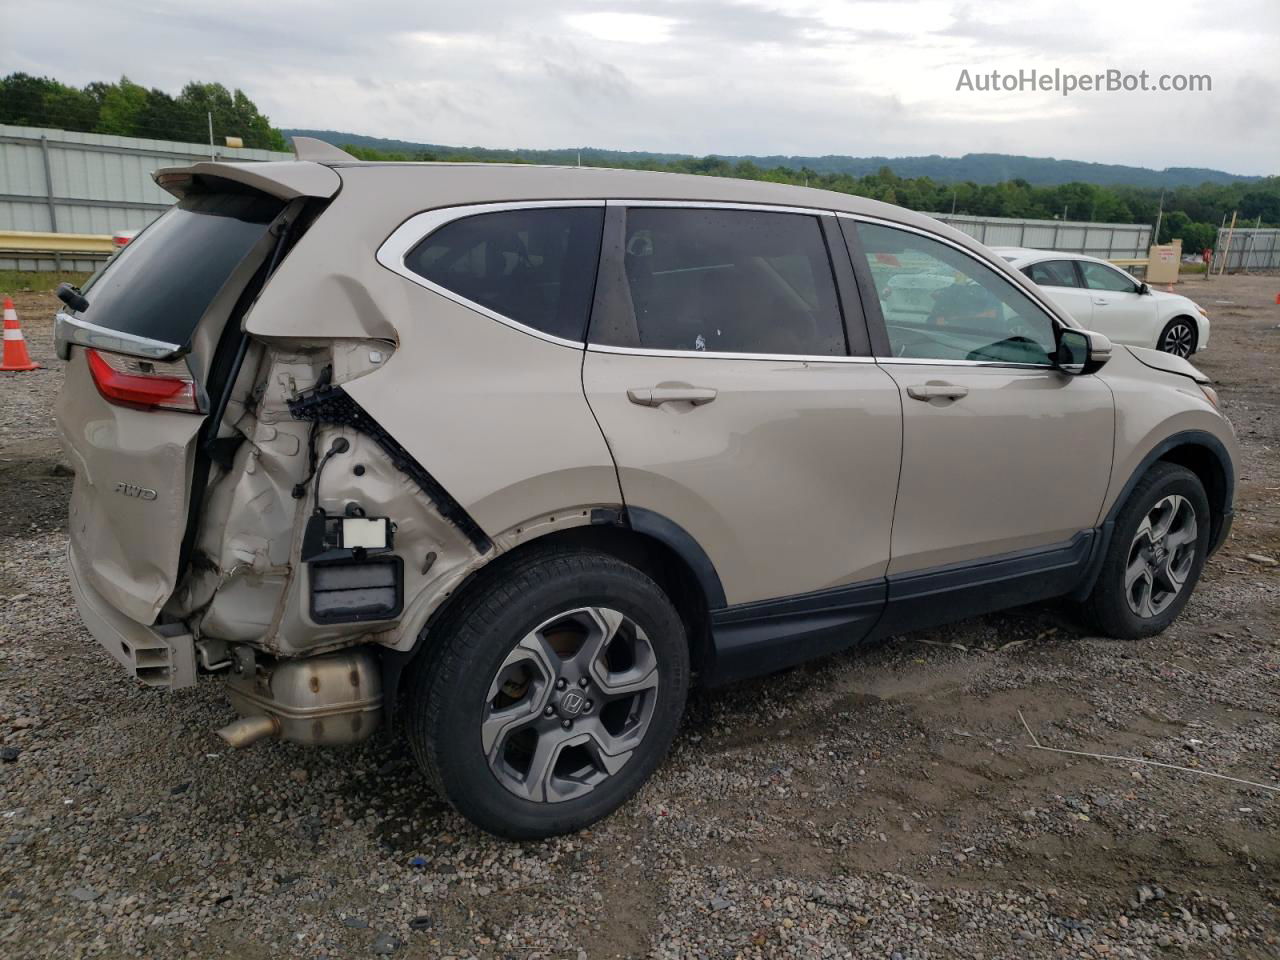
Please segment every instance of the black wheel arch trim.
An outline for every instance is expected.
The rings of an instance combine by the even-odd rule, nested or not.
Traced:
[[[1086,575],[1069,597],[1075,601],[1082,601],[1090,594],[1097,580],[1114,532],[1117,517],[1137,484],[1153,465],[1175,449],[1188,446],[1200,446],[1212,454],[1223,473],[1223,489],[1219,504],[1212,503],[1213,491],[1206,489],[1206,496],[1210,498],[1211,510],[1217,509],[1217,516],[1211,517],[1209,555],[1213,554],[1225,541],[1232,525],[1235,478],[1233,462],[1224,444],[1213,434],[1200,430],[1188,430],[1172,434],[1151,449],[1134,470],[1098,528],[1099,535],[1096,540]]]
[[[651,537],[669,547],[688,565],[704,595],[708,610],[713,612],[725,608],[727,603],[722,583],[713,563],[698,541],[682,527],[668,518],[652,510],[628,505],[622,512],[621,518],[626,526],[637,532]]]
[[[1225,539],[1231,523],[1236,478],[1232,458],[1220,439],[1208,431],[1198,430],[1185,430],[1171,435],[1153,447],[1145,456],[1133,472],[1108,512],[1104,522],[1114,522],[1125,502],[1139,481],[1155,462],[1165,458],[1167,454],[1180,447],[1197,446],[1207,449],[1213,456],[1223,474],[1223,488],[1219,503],[1210,502],[1211,510],[1216,508],[1219,516],[1212,518],[1209,554],[1215,552]],[[1206,489],[1206,495],[1212,498],[1213,491]]]

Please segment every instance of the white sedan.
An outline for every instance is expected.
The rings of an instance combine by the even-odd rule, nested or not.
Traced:
[[[1044,290],[1045,294],[1085,328],[1103,333],[1113,341],[1157,349],[1183,357],[1208,347],[1210,321],[1202,307],[1186,297],[1156,290],[1104,260],[1079,254],[995,246],[993,251],[1022,272]]]

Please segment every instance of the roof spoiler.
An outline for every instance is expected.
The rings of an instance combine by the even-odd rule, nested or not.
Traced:
[[[197,179],[218,179],[231,181],[258,190],[287,202],[300,197],[330,198],[336,194],[341,186],[340,176],[331,168],[309,160],[290,161],[234,163],[203,161],[187,166],[162,168],[154,172],[153,177],[158,186],[180,199],[188,193]]]

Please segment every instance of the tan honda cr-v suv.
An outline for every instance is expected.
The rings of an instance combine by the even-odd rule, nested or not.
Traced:
[[[76,599],[88,629],[141,682],[174,690],[218,674],[240,718],[218,732],[237,747],[268,735],[311,744],[349,744],[398,719],[428,780],[475,824],[513,838],[576,830],[615,809],[647,779],[672,741],[691,682],[716,685],[927,625],[1051,597],[1071,597],[1104,635],[1141,638],[1175,619],[1231,523],[1235,440],[1207,380],[1182,358],[1110,343],[1080,329],[1022,276],[966,236],[922,215],[852,196],[764,183],[626,171],[489,165],[361,163],[326,145],[300,140],[295,163],[197,164],[155,175],[178,200],[81,291],[64,287],[56,341],[68,367],[57,414],[75,472],[69,560]]]

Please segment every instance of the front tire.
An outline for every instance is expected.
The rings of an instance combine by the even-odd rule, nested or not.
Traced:
[[[577,549],[551,548],[488,572],[436,628],[437,636],[420,663],[409,689],[408,736],[416,760],[436,789],[463,815],[484,830],[513,839],[536,839],[579,830],[617,809],[641,787],[667,752],[679,724],[689,685],[688,645],[680,616],[657,584],[639,570],[608,555]]]
[[[1199,580],[1208,553],[1211,515],[1203,485],[1190,469],[1159,461],[1141,478],[1118,514],[1097,581],[1083,606],[1087,618],[1105,635],[1122,639],[1137,639],[1162,632],[1181,612]]]
[[[1189,317],[1181,316],[1168,321],[1157,341],[1157,349],[1180,357],[1187,358],[1196,351],[1198,344],[1198,328],[1196,322]]]

